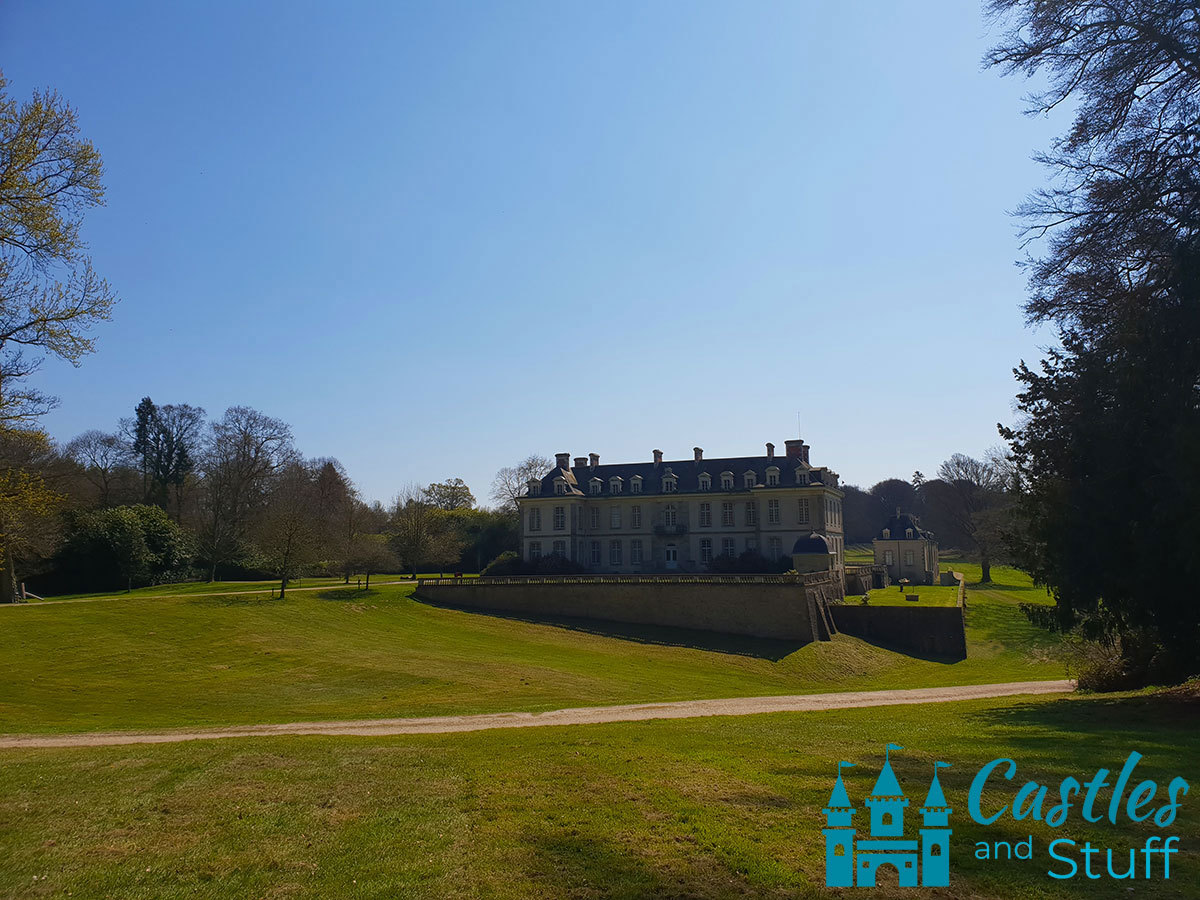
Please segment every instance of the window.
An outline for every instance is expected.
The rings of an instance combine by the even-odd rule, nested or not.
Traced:
[[[593,540],[590,544],[590,557],[592,565],[599,565],[601,562],[601,548],[600,541]]]
[[[592,529],[598,529],[600,526],[600,511],[598,507],[591,507],[589,510],[589,527]]]
[[[746,539],[746,551],[757,551],[758,547],[756,538],[751,537]]]
[[[800,524],[807,524],[810,519],[810,503],[808,498],[800,498],[798,502],[798,520]]]
[[[637,529],[641,527],[642,521],[640,505],[633,505],[631,508],[631,528]]]
[[[589,483],[589,487],[591,495],[597,495],[601,493],[602,487],[602,481],[598,478],[592,478]]]
[[[663,522],[665,526],[672,527],[676,525],[677,517],[677,512],[675,504],[668,504],[664,507],[663,514]]]
[[[553,555],[560,557],[565,557],[566,553],[566,543],[562,540],[555,540],[553,543]]]
[[[671,474],[662,479],[662,492],[667,493],[676,492],[677,488],[677,478]]]
[[[753,472],[746,472],[743,476],[743,484],[746,489],[751,489],[755,487],[757,482],[756,474]]]
[[[722,541],[722,555],[731,558],[735,556],[736,550],[735,540],[732,538],[724,538]]]
[[[745,526],[757,526],[757,505],[755,501],[750,501],[745,504]]]
[[[609,564],[613,566],[618,566],[622,564],[622,543],[618,540],[611,540],[609,547]]]
[[[778,499],[768,500],[768,524],[776,525],[780,524],[780,504]]]
[[[904,562],[906,566],[914,566],[914,552],[911,550],[906,550],[904,556]]]
[[[554,485],[554,492],[558,495],[562,495],[567,493],[567,486],[565,480],[560,478],[555,480]]]
[[[622,477],[616,476],[610,478],[609,485],[610,493],[614,494],[618,494],[622,493],[623,483]]]
[[[700,539],[699,548],[700,546],[700,562],[703,564],[708,564],[712,562],[713,555],[712,540],[708,538]]]
[[[642,477],[639,475],[631,477],[631,493],[642,493]]]
[[[699,527],[711,527],[712,521],[711,504],[706,502],[699,503]]]
[[[554,530],[565,530],[565,507],[561,506],[557,506],[554,508],[553,519],[553,526]]]
[[[884,540],[890,539],[890,529],[884,528],[882,531],[882,536]]]
[[[766,476],[766,482],[767,486],[779,486],[779,469],[775,467],[771,467],[767,469]]]
[[[884,555],[884,559],[885,565],[892,565],[894,561],[893,551],[887,550]]]
[[[768,558],[773,562],[778,562],[782,554],[782,543],[780,537],[770,537],[768,543]]]
[[[639,539],[633,539],[630,544],[630,563],[633,565],[639,565],[643,563],[642,550],[642,541]]]
[[[529,543],[529,560],[536,560],[542,557],[542,551],[541,542],[537,541]]]
[[[808,481],[805,468],[799,467],[794,470],[794,477],[796,485],[804,485]]]
[[[610,528],[615,529],[621,528],[621,507],[615,505],[610,508]]]
[[[528,519],[530,531],[540,531],[542,526],[541,517],[541,508],[534,508],[530,510]]]
[[[541,483],[536,481],[528,484],[528,496],[539,496],[541,491]]]
[[[913,536],[913,529],[907,527],[905,534],[906,534],[906,539],[912,540]]]
[[[721,475],[721,490],[730,491],[734,489],[734,478],[732,472],[723,472]]]
[[[722,503],[721,512],[721,524],[725,527],[732,527],[734,524],[733,502],[726,501]]]
[[[706,473],[702,473],[699,477],[699,490],[703,491],[707,491],[711,489],[711,477]]]

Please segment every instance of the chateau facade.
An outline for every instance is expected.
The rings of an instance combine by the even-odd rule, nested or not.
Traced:
[[[917,517],[902,513],[898,508],[873,541],[874,564],[886,567],[890,579],[894,582],[906,579],[915,584],[937,585],[939,578],[939,564],[938,545],[933,534],[921,528]]]
[[[519,502],[522,521],[522,555],[527,561],[554,554],[581,564],[593,573],[703,572],[720,556],[735,557],[752,550],[775,562],[790,555],[799,571],[844,570],[842,497],[836,472],[809,464],[809,447],[801,440],[787,440],[785,455],[776,455],[774,445],[767,442],[765,456],[705,459],[701,448],[695,448],[693,460],[664,461],[662,452],[656,449],[650,462],[601,465],[598,453],[572,460],[568,453],[557,453],[555,468],[540,480],[532,478]]]

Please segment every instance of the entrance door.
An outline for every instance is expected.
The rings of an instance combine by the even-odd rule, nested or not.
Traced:
[[[677,561],[677,548],[675,544],[667,544],[665,550],[665,560],[666,568],[671,569],[676,569],[678,564]]]

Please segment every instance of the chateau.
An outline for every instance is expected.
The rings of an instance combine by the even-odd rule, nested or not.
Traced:
[[[540,480],[532,478],[519,502],[522,520],[522,555],[530,561],[552,553],[581,564],[594,573],[704,572],[720,556],[735,557],[752,550],[775,562],[789,555],[798,571],[834,570],[840,578],[844,568],[842,496],[836,472],[809,464],[809,446],[799,439],[785,441],[786,454],[777,456],[774,444],[767,443],[765,456],[705,459],[701,448],[694,448],[693,459],[664,461],[662,451],[653,450],[653,461],[602,465],[598,454],[572,459],[568,453],[557,453],[555,468]]]

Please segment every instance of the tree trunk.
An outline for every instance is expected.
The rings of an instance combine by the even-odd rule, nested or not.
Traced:
[[[214,583],[216,580],[217,569],[217,565],[215,561],[211,565],[210,572],[210,576],[209,583]]]
[[[0,578],[0,603],[14,603],[17,599],[15,568],[10,552],[4,550],[3,574]]]
[[[127,593],[130,593],[132,589],[132,578],[130,575],[127,579]]]
[[[365,589],[369,591],[369,583],[371,574],[369,570],[365,574]]]
[[[284,599],[287,584],[288,580],[286,576],[281,576],[281,584],[280,595],[279,599]]]
[[[981,583],[989,583],[992,581],[990,571],[991,564],[989,555],[985,554],[981,554],[981,568],[982,572],[981,579]]]

